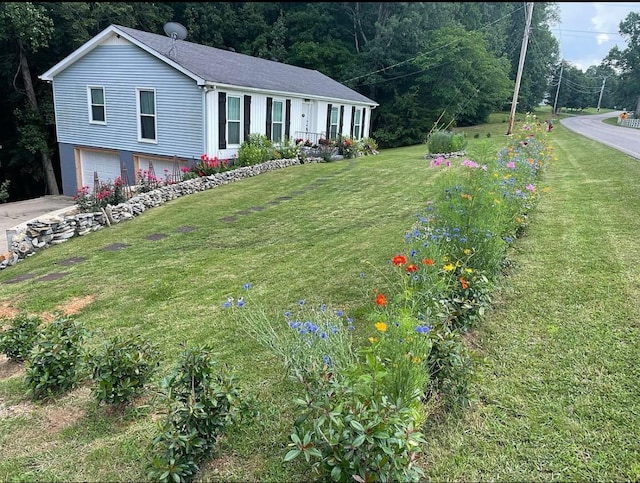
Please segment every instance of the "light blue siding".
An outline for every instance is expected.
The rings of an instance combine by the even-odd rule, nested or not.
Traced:
[[[143,153],[191,158],[199,158],[204,149],[203,110],[203,93],[193,80],[134,45],[100,45],[58,74],[53,81],[58,142],[62,143]],[[157,118],[157,144],[138,141],[136,87],[154,88],[156,93]],[[89,85],[105,87],[106,125],[90,124],[88,112],[87,89]]]

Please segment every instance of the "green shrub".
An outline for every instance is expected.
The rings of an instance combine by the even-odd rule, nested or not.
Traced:
[[[427,144],[430,154],[443,154],[462,151],[466,146],[468,141],[463,133],[455,133],[454,132],[438,129],[429,134],[427,140]]]
[[[394,376],[370,355],[366,355],[362,364],[354,365],[351,371],[346,371],[344,377],[326,370],[314,380],[300,380],[306,389],[305,397],[294,400],[301,413],[295,422],[288,451],[284,458],[285,462],[303,456],[320,475],[323,481],[349,482],[354,481],[418,481],[424,473],[415,464],[421,446],[425,441],[419,427],[421,418],[415,408],[402,399],[392,400],[379,385],[378,381]]]
[[[9,197],[8,188],[10,184],[10,180],[4,180],[4,181],[0,183],[0,203],[4,203]]]
[[[285,140],[277,146],[277,150],[275,154],[277,159],[296,159],[300,153],[300,147],[296,144],[289,138],[285,136]]]
[[[235,379],[224,366],[219,368],[208,346],[192,348],[186,346],[177,365],[170,375],[162,380],[160,388],[167,406],[167,414],[151,444],[152,458],[152,467],[147,477],[155,481],[163,481],[181,482],[190,480],[199,469],[198,465],[213,453],[216,442],[228,425],[233,423],[242,413],[241,394]]]
[[[42,322],[41,318],[37,316],[31,316],[25,313],[17,314],[12,320],[10,327],[0,333],[0,352],[5,354],[11,360],[15,362],[22,362],[26,360],[35,344],[38,336],[39,327]]]
[[[110,404],[123,404],[129,402],[141,391],[157,366],[158,362],[155,346],[140,336],[125,339],[120,336],[114,336],[104,342],[102,346],[93,354],[89,354],[88,363],[94,385],[91,392],[98,403],[103,402]]]
[[[264,134],[250,134],[249,139],[243,142],[240,147],[238,153],[238,164],[241,166],[249,166],[268,161],[274,158],[274,145]]]
[[[431,333],[433,344],[428,360],[430,376],[430,384],[427,397],[438,399],[444,409],[464,408],[469,406],[476,399],[472,389],[478,377],[477,362],[474,355],[466,346],[459,330],[452,330],[445,326],[434,327]]]
[[[44,327],[27,361],[24,380],[29,390],[29,394],[35,399],[45,399],[50,398],[64,391],[74,388],[83,376],[83,352],[82,343],[87,336],[87,332],[82,325],[68,318],[59,318]]]

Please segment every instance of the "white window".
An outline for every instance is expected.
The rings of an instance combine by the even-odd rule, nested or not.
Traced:
[[[138,129],[138,140],[145,142],[157,142],[156,104],[155,89],[147,88],[137,88],[137,95]]]
[[[104,87],[98,86],[88,86],[89,119],[89,123],[100,124],[106,124],[106,109]]]
[[[361,130],[361,108],[360,110],[359,108],[355,110],[354,122],[353,137],[354,139],[358,139],[360,138]]]
[[[241,121],[241,101],[240,97],[227,96],[227,142],[231,145],[240,145]]]
[[[330,122],[329,139],[336,140],[338,136],[338,128],[339,108],[337,107],[332,107],[331,111]]]
[[[272,131],[271,129],[272,136],[271,140],[277,143],[283,141],[283,102],[281,101],[274,100],[272,104]]]

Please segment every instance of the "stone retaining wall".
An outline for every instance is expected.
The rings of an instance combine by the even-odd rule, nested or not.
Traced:
[[[79,213],[76,206],[60,215],[42,217],[18,227],[13,231],[8,253],[0,257],[0,270],[11,266],[45,248],[62,243],[76,236],[81,236],[125,220],[131,219],[149,209],[179,197],[210,189],[214,187],[277,169],[303,163],[298,159],[279,159],[202,177],[195,178],[162,187],[149,192],[136,194],[127,201],[114,206],[109,205],[98,213]],[[307,158],[304,162],[317,162],[322,160]]]

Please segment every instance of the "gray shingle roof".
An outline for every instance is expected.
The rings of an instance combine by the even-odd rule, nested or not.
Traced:
[[[169,56],[173,41],[170,37],[115,25],[113,26],[155,51],[161,56],[171,60],[190,72],[210,82],[253,88],[263,89],[268,91],[293,93],[305,95],[339,99],[377,105],[376,102],[317,71],[198,44],[182,40],[177,40],[174,52]]]

